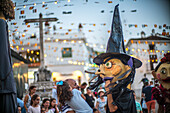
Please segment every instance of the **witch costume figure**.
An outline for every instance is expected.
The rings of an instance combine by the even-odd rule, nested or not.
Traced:
[[[157,101],[159,105],[158,113],[170,113],[170,53],[166,53],[163,58],[162,58],[160,63],[157,65],[155,69],[152,73],[152,74],[156,80],[158,80],[160,84],[160,86],[156,86],[152,89],[152,93],[154,97]]]
[[[143,63],[139,60],[130,56],[125,53],[124,41],[123,36],[121,23],[119,13],[118,5],[115,6],[115,7],[112,24],[111,33],[108,43],[106,53],[103,53],[94,58],[93,62],[99,66],[99,68],[97,72],[95,72],[98,78],[96,82],[90,82],[90,88],[93,89],[95,88],[102,83],[105,82],[105,88],[106,92],[105,95],[107,95],[107,100],[106,113],[137,113],[136,108],[135,100],[133,95],[133,91],[128,88],[127,87],[131,84],[132,84],[134,79],[135,73],[135,69],[140,67]]]
[[[6,20],[9,19],[14,19],[14,9],[13,4],[11,0],[0,0],[0,113],[16,113],[18,112],[17,107],[17,103],[16,88],[15,79],[14,81],[13,73],[11,57],[11,54],[9,41],[8,30],[8,26]]]

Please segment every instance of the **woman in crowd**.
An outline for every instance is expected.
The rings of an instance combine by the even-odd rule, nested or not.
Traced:
[[[97,99],[96,108],[102,113],[106,113],[105,106],[107,102],[107,97],[105,97],[103,96],[105,91],[103,90],[105,89],[100,89],[98,92],[98,93],[100,97],[100,98]]]
[[[46,98],[43,100],[42,107],[46,108],[45,109],[45,113],[55,113],[53,111],[49,109],[50,104],[50,100],[47,98]]]
[[[56,99],[55,98],[51,98],[50,101],[50,107],[48,108],[52,111],[54,112],[52,113],[59,113],[59,111],[56,103]]]
[[[35,94],[36,90],[36,86],[30,86],[29,89],[29,94],[26,95],[24,99],[24,107],[27,112],[28,112],[28,109],[30,105],[31,101],[31,97]]]
[[[40,99],[39,95],[35,94],[34,94],[31,99],[31,101],[30,105],[28,109],[28,113],[40,113],[40,104],[39,106]]]
[[[93,110],[92,109],[86,102],[82,97],[81,94],[82,94],[79,90],[75,89],[72,90],[71,86],[66,82],[65,81],[61,81],[57,83],[58,87],[57,85],[57,95],[59,99],[59,101],[63,106],[66,103],[67,104],[77,113],[93,113]]]

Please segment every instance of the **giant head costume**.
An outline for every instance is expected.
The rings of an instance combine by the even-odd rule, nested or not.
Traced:
[[[163,112],[162,113],[165,111],[167,113],[170,111],[170,53],[166,53],[168,54],[165,54],[163,58],[162,58],[160,63],[157,65],[155,69],[152,73],[155,79],[159,81],[160,85],[161,86],[157,86],[152,89],[152,93],[154,97],[157,101],[159,105],[159,112]]]
[[[168,54],[165,54],[163,58],[162,58],[160,63],[159,63],[155,69],[156,70],[152,72],[153,75],[155,79],[157,79],[163,87],[163,88],[170,89],[170,53],[166,53]]]
[[[110,87],[111,85],[109,92],[105,92],[107,93],[104,95],[110,94],[114,94],[113,100],[114,98],[114,102],[118,107],[118,109],[121,109],[121,112],[127,111],[124,109],[128,109],[130,108],[132,104],[128,104],[130,101],[130,96],[131,91],[127,89],[128,84],[131,84],[133,81],[135,73],[135,68],[139,68],[142,64],[143,63],[139,60],[126,54],[125,50],[124,43],[122,28],[119,14],[118,5],[115,8],[113,18],[110,37],[108,41],[106,53],[103,53],[94,58],[94,63],[96,63],[99,67],[98,71],[94,73],[98,76],[98,80],[92,84],[90,86],[91,89],[93,89],[97,87],[100,84],[108,80],[110,80],[111,81],[109,85]],[[123,100],[127,100],[126,102],[124,101],[123,103]],[[132,100],[135,98],[131,99]]]

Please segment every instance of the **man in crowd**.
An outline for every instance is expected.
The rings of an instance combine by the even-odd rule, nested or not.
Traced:
[[[156,101],[150,97],[152,97],[152,93],[151,90],[152,92],[152,87],[150,86],[148,82],[144,82],[146,83],[143,85],[147,86],[142,90],[142,97],[145,97],[146,105],[147,105],[148,113],[151,113],[151,109],[153,113],[155,113],[155,107]]]
[[[84,89],[86,88],[87,84],[86,82],[83,82],[80,87],[81,89],[82,94],[84,94]]]

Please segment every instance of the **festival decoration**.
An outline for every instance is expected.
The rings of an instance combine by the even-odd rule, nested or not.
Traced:
[[[165,110],[165,113],[168,113],[170,110],[170,71],[169,73],[170,67],[170,53],[166,53],[165,55],[164,53],[164,57],[160,60],[162,61],[160,62],[152,73],[152,74],[156,80],[158,80],[160,82],[160,86],[156,86],[152,89],[152,93],[154,97],[157,101],[159,105],[159,111],[160,113],[164,113]]]
[[[108,91],[104,94],[107,95],[108,99],[107,109],[106,111],[107,113],[114,112],[119,112],[123,113],[128,112],[133,113],[137,113],[136,109],[135,100],[133,95],[133,91],[127,88],[128,85],[132,83],[135,75],[135,69],[140,67],[143,63],[139,60],[126,54],[124,44],[122,29],[119,13],[118,6],[117,4],[115,7],[112,25],[111,34],[111,35],[108,42],[106,53],[103,53],[94,58],[93,62],[99,66],[99,70],[94,74],[98,75],[94,78],[98,77],[97,81],[92,84],[90,80],[90,88],[92,89],[96,88],[100,84],[104,82],[108,85],[105,86],[106,91]]]

